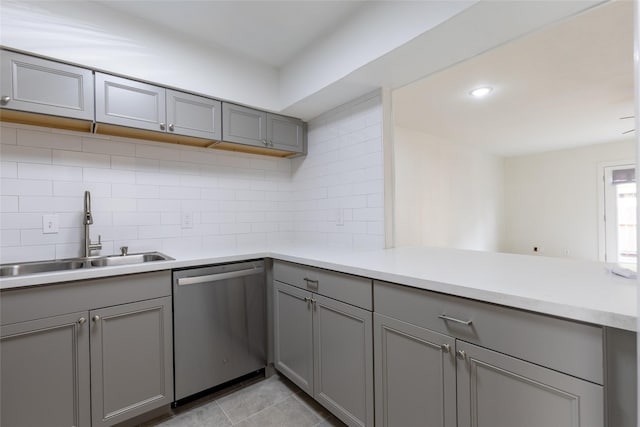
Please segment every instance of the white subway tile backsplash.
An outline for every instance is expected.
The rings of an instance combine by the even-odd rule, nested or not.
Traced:
[[[20,240],[20,230],[10,229],[2,229],[0,232],[0,246],[19,246],[21,241]]]
[[[82,139],[79,135],[75,135],[72,133],[55,133],[50,130],[37,130],[17,129],[17,144],[24,146],[39,147],[51,149],[78,151],[82,151]]]
[[[52,163],[60,165],[85,167],[104,168],[111,168],[110,156],[102,154],[98,154],[72,151],[53,150],[52,157]]]
[[[17,163],[15,162],[2,161],[1,163],[0,161],[0,176],[2,179],[7,178],[17,178]]]
[[[0,263],[27,262],[32,261],[56,259],[56,252],[55,245],[41,245],[39,246],[24,246],[2,247],[0,250]]]
[[[82,211],[83,207],[83,199],[81,194],[80,197],[64,197],[42,196],[20,196],[19,200],[20,212],[39,212],[46,213],[69,212]]]
[[[46,149],[2,144],[0,147],[0,158],[5,162],[12,162],[33,163],[48,164],[52,164],[52,150]]]
[[[83,182],[61,181],[53,181],[53,196],[80,196],[84,194],[84,191],[90,191],[93,197],[108,197],[112,196],[111,185],[106,183],[91,183]]]
[[[335,109],[309,122],[308,155],[294,159],[284,159],[138,140],[18,125],[0,125],[2,181],[0,185],[0,226],[3,242],[0,262],[21,261],[79,256],[81,251],[83,191],[91,190],[94,215],[91,237],[103,236],[103,254],[118,252],[121,245],[129,246],[129,252],[161,250],[171,255],[173,251],[204,251],[254,247],[285,242],[347,248],[382,248],[384,244],[384,216],[381,96],[374,93]],[[42,234],[42,214],[58,214],[60,233],[48,235]],[[181,228],[184,213],[192,214],[193,227]]]
[[[151,199],[137,199],[137,210],[140,212],[179,212],[181,208],[180,200],[173,200]]]
[[[82,181],[83,172],[82,168],[65,166],[40,164],[22,163],[18,163],[18,179],[25,179],[53,180],[66,181]]]
[[[2,179],[0,183],[0,195],[26,195],[33,196],[52,195],[52,188],[53,186],[51,181],[39,180]]]
[[[4,213],[7,212],[19,212],[19,200],[18,196],[0,196],[0,212]]]
[[[88,182],[120,183],[135,183],[135,173],[131,171],[109,169],[87,168],[83,168],[83,181]]]
[[[88,153],[105,154],[109,155],[126,156],[132,157],[135,156],[135,144],[131,143],[116,141],[109,139],[107,143],[104,138],[86,137],[82,137],[82,151]]]
[[[16,145],[17,143],[17,129],[8,127],[3,127],[1,128],[0,129],[0,142],[1,144],[12,145]]]

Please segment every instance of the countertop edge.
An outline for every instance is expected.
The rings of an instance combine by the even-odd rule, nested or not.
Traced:
[[[217,255],[153,262],[148,264],[94,268],[0,279],[0,291],[6,291],[63,282],[67,282],[114,276],[192,267],[262,258],[269,258],[298,263],[397,284],[451,295],[562,318],[637,332],[637,316],[624,313],[584,307],[505,292],[500,292],[438,280],[432,280],[414,276],[365,268],[354,263],[324,260],[319,257],[295,255],[278,251],[248,251],[225,255]]]

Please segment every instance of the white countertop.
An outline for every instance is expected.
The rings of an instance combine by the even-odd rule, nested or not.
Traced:
[[[170,269],[267,257],[309,265],[478,300],[601,325],[636,331],[637,325],[637,281],[619,277],[608,272],[603,263],[546,257],[423,247],[401,248],[363,252],[345,252],[333,249],[288,246],[276,248],[191,254],[167,254],[177,259],[131,266],[105,267],[6,278],[0,279],[0,290],[4,291],[29,286],[159,270]]]

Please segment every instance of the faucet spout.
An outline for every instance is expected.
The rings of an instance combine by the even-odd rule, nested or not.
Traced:
[[[85,191],[84,196],[84,213],[83,217],[84,235],[84,245],[83,256],[86,258],[91,256],[91,250],[102,250],[101,239],[100,235],[97,243],[92,243],[90,236],[90,225],[93,224],[93,220],[91,210],[91,197],[89,191]]]
[[[91,211],[91,196],[89,191],[85,191],[84,196],[84,223],[85,225],[89,225],[93,224],[93,221]]]

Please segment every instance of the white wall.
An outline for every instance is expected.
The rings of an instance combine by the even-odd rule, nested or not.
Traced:
[[[263,249],[286,241],[346,248],[383,248],[381,101],[377,93],[327,113],[309,124],[309,155],[293,160],[105,136],[5,123],[0,124],[0,263],[72,257],[81,255],[83,195],[85,190],[91,190],[95,223],[91,228],[92,239],[102,234],[103,254],[117,253],[120,246],[127,245],[131,252],[158,250],[171,254],[188,252],[197,253],[245,248]],[[58,214],[60,230],[57,234],[42,234],[43,214]],[[183,213],[193,214],[194,228],[182,228]],[[334,221],[338,211],[343,215],[344,225],[337,226]]]
[[[420,132],[400,127],[394,127],[395,159],[395,246],[425,245],[477,250],[496,251],[499,247],[503,206],[502,171],[502,159],[465,145],[454,143]]]
[[[30,2],[3,0],[0,5],[0,44],[53,58],[178,88],[277,111],[281,108],[278,86],[278,71],[274,68],[223,50],[201,45],[179,34],[163,31],[152,25],[94,2],[74,1],[56,1]]]
[[[505,239],[502,251],[525,254],[533,254],[533,247],[538,246],[540,255],[577,258],[593,260],[598,260],[598,237],[599,215],[598,190],[598,167],[602,162],[628,160],[633,164],[636,154],[636,148],[633,139],[625,142],[602,144],[586,147],[509,158],[505,158]]]

